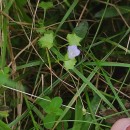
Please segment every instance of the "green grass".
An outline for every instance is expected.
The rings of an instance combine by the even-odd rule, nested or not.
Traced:
[[[129,36],[130,30],[129,23],[130,1],[109,1],[111,0],[101,1],[95,0],[86,2],[86,0],[81,1],[77,0],[69,1],[71,0],[55,0],[43,2],[39,1],[31,1],[25,0],[21,1],[17,0],[5,0],[0,2],[0,45],[1,49],[0,64],[0,130],[48,130],[46,129],[54,130],[109,130],[115,121],[123,116],[128,117],[130,116],[129,97],[130,60],[129,59],[130,52],[129,47]],[[67,47],[71,45],[77,45],[81,52],[75,59],[69,59]]]

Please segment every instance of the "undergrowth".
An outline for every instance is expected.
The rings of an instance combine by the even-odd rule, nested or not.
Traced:
[[[130,61],[129,56],[130,52],[129,48],[130,36],[129,38],[130,30],[129,24],[130,20],[130,1],[110,0],[55,0],[49,1],[39,0],[35,1],[25,0],[4,0],[0,2],[0,45],[1,49],[0,64],[0,130],[84,130],[109,130],[115,121],[123,117],[129,117],[130,105],[130,81]]]

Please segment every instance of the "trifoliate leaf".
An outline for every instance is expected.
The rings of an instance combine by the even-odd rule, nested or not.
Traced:
[[[55,113],[57,116],[61,116],[63,114],[63,110],[61,108],[57,108],[55,112]]]
[[[56,113],[61,113],[60,106],[61,108],[62,103],[62,99],[60,97],[57,97],[53,98],[49,105],[46,107],[47,109],[44,108],[44,111],[49,114],[54,113],[52,114],[58,115]],[[58,112],[58,111],[59,111],[60,112]]]
[[[50,129],[52,128],[55,122],[55,120],[56,116],[52,114],[47,114],[44,118],[44,120],[43,118],[45,128]]]
[[[74,65],[76,64],[76,59],[72,59],[70,60],[64,61],[64,66],[67,70],[70,69],[74,69]]]
[[[48,112],[47,110],[48,110],[48,107],[49,107],[51,101],[51,99],[47,96],[44,97],[45,100],[44,101],[40,99],[37,99],[37,101],[36,102],[37,104],[40,105],[44,110],[46,113]],[[46,111],[47,111],[47,112]]]
[[[51,2],[42,2],[39,4],[39,8],[40,6],[41,8],[46,10],[52,8],[53,7],[53,3]]]
[[[60,97],[57,97],[53,98],[50,104],[51,107],[53,108],[57,108],[61,107],[62,103],[62,99]]]
[[[73,34],[69,34],[67,35],[67,39],[69,43],[69,45],[75,45],[80,46],[80,43],[78,42],[80,42],[82,38],[81,38],[74,33]]]
[[[52,32],[48,34],[44,34],[44,36],[43,36],[39,39],[38,44],[39,44],[41,48],[46,48],[51,49],[49,48],[53,47],[54,34]]]

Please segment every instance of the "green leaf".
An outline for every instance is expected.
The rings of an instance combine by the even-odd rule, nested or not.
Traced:
[[[62,130],[64,127],[64,130],[69,130],[67,129],[68,127],[68,122],[61,122],[61,124],[60,122],[56,128],[56,130]]]
[[[62,104],[62,99],[60,97],[57,97],[53,98],[49,106],[48,105],[48,109],[45,111],[49,114],[53,113],[54,116],[54,114],[59,116],[60,115],[61,115],[63,111],[62,112],[62,108],[61,110],[60,108]]]
[[[106,14],[105,12],[104,18],[110,18],[115,17],[120,15],[115,8],[111,7],[110,7],[106,9]],[[130,7],[120,6],[118,7],[122,15],[126,13],[129,13],[130,11]],[[104,10],[103,8],[102,10],[101,10],[95,14],[96,19],[97,18],[101,18],[103,14]]]
[[[88,103],[90,107],[91,105],[91,109],[90,114],[92,110],[92,113],[96,113],[97,109],[98,106],[101,98],[96,94],[94,94],[94,96],[91,101],[91,103],[88,97],[87,91],[86,93],[85,91],[86,101],[87,99],[87,105]],[[84,117],[84,120],[88,120],[86,121],[91,122],[94,120],[92,117],[93,116],[87,113],[86,114]],[[86,122],[87,123],[83,123],[82,126],[81,130],[84,130],[84,128],[88,128],[92,125],[91,124]]]
[[[76,64],[76,59],[72,59],[70,60],[64,61],[64,66],[67,70],[70,69],[74,69],[74,65]]]
[[[0,85],[5,84],[8,82],[8,75],[0,71]]]
[[[39,4],[39,8],[40,7],[43,9],[47,10],[53,7],[53,3],[51,2],[42,2]]]
[[[82,108],[82,114],[85,115],[86,115],[87,111],[85,108]]]
[[[49,100],[49,101],[45,101],[44,99],[44,101],[39,99],[35,102],[40,105],[44,110],[46,113],[51,114],[53,113],[53,115],[58,115],[58,116],[62,114],[63,110],[62,112],[62,108],[61,110],[60,108],[62,104],[62,99],[60,97],[56,97],[52,99],[52,102],[51,99],[50,98],[46,96],[46,97],[43,98]],[[49,102],[50,100],[51,102]]]
[[[130,6],[118,6],[122,14],[127,13],[129,13],[130,11]]]
[[[9,116],[9,115],[8,111],[0,111],[0,117],[5,117],[5,118]]]
[[[39,19],[38,22],[37,28],[36,32],[40,33],[42,35],[46,32],[43,20],[41,19]]]
[[[39,46],[42,48],[48,48],[49,49],[54,46],[53,45],[54,35],[52,31],[51,33],[47,34],[49,33],[43,34],[45,35],[41,37],[38,41]]]
[[[50,107],[55,108],[57,108],[61,107],[62,103],[62,99],[60,97],[57,97],[53,98],[50,104]]]
[[[68,61],[69,60],[68,53],[66,53],[64,57],[63,61]]]
[[[6,65],[6,61],[3,61],[3,65],[2,64],[2,58],[0,56],[0,68],[4,68],[3,67],[1,67]],[[1,26],[0,28],[1,30]],[[1,47],[1,46],[0,45],[0,47]]]
[[[10,68],[8,67],[4,67],[4,73],[7,74],[10,72]]]
[[[44,34],[45,33],[45,29],[41,28],[38,28],[36,31],[41,34]]]
[[[52,128],[55,122],[56,117],[55,116],[51,114],[47,114],[44,118],[43,120],[45,128],[50,129]]]
[[[119,15],[116,10],[115,8],[111,7],[110,7],[106,9],[106,14],[105,12],[104,18],[109,18],[114,17]],[[101,18],[104,12],[104,9],[101,10],[95,14],[96,19],[97,18]]]
[[[63,110],[60,108],[55,109],[56,111],[55,112],[56,116],[61,116],[63,114]]]
[[[23,6],[26,5],[27,1],[28,0],[21,0],[23,1],[19,0],[15,0],[19,2],[19,4]]]
[[[75,45],[80,46],[80,43],[78,42],[80,42],[82,38],[81,38],[74,33],[73,34],[69,34],[67,35],[67,39],[69,43],[69,45]]]
[[[24,6],[26,5],[27,1],[28,0],[15,0],[17,8],[18,8],[18,12],[20,16],[18,16],[22,19],[21,20],[28,22],[32,22],[32,19],[28,16],[26,11],[24,10],[26,10]],[[15,21],[17,18],[16,16],[13,17],[16,17]]]
[[[69,130],[67,129],[68,127],[68,122],[63,122],[59,123],[56,129],[57,130],[62,130],[63,126],[64,126],[64,130]],[[68,111],[64,117],[63,116],[63,120],[69,120],[72,116],[72,111]],[[63,114],[63,113],[62,112],[62,114]]]
[[[47,100],[45,100],[37,99],[36,103],[40,105],[44,110],[46,112],[47,111],[50,104],[49,100],[50,101],[52,100],[50,98],[46,96],[46,97],[43,98]]]
[[[9,113],[11,110],[8,106],[0,106],[0,117],[8,117]]]
[[[88,22],[85,20],[80,23],[79,24],[77,27],[75,27],[73,31],[77,36],[82,38],[83,39],[86,35],[88,31]]]
[[[0,119],[0,130],[11,130],[11,128],[9,128],[7,124],[6,124],[2,121]]]
[[[8,73],[10,72],[10,68],[8,67],[4,67],[4,69],[2,70],[0,70],[0,84],[3,84],[7,82],[9,75]]]

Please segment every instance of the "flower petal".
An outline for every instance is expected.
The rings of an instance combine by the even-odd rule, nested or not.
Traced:
[[[80,54],[80,50],[78,49],[76,45],[71,45],[73,46],[68,46],[68,55],[69,59],[73,59]]]

